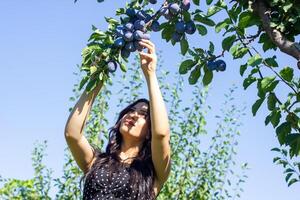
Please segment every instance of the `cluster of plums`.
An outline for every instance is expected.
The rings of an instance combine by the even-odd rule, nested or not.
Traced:
[[[221,71],[225,71],[226,67],[226,65],[225,61],[221,60],[217,60],[213,61],[208,61],[207,66],[209,70],[214,71],[212,70]]]
[[[180,13],[184,11],[188,11],[190,8],[190,0],[183,0],[181,4],[180,5],[176,3],[171,3],[166,6],[162,7],[160,11],[160,14],[164,16],[167,20],[171,20]],[[175,23],[175,31],[172,35],[172,39],[174,42],[178,42],[185,37],[184,36],[185,33],[190,34],[194,34],[196,30],[196,28],[195,23],[191,20],[187,22],[182,21],[184,20],[180,20]]]

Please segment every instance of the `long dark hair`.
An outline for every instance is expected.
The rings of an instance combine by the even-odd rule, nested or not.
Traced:
[[[147,99],[142,98],[135,101],[122,110],[119,115],[117,121],[113,127],[109,128],[109,138],[108,143],[106,147],[106,151],[102,152],[98,147],[94,147],[96,159],[91,168],[81,179],[80,183],[84,180],[90,175],[94,175],[96,171],[102,167],[106,164],[109,166],[109,173],[110,179],[113,172],[117,172],[123,164],[120,159],[118,155],[121,149],[121,145],[123,140],[121,134],[119,130],[121,124],[121,120],[123,116],[127,114],[130,109],[135,105],[140,102],[145,102],[148,106],[147,115],[146,119],[149,123],[148,130],[146,137],[144,141],[141,149],[138,154],[133,160],[130,165],[129,171],[130,177],[130,183],[132,191],[135,191],[139,199],[151,200],[155,199],[155,194],[153,189],[154,181],[154,168],[152,160],[151,149],[151,138],[152,134],[151,132],[150,109],[150,105]]]

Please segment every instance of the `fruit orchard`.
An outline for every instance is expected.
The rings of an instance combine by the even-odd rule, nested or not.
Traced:
[[[278,152],[279,157],[274,158],[274,163],[281,164],[285,169],[286,179],[288,186],[300,180],[300,162],[292,162],[300,156],[300,121],[299,116],[300,108],[296,106],[300,103],[299,89],[300,85],[300,79],[294,75],[294,71],[300,69],[300,44],[296,41],[300,31],[300,5],[297,1],[289,0],[273,0],[269,1],[259,0],[252,0],[248,1],[240,0],[225,1],[221,0],[208,0],[204,1],[196,0],[171,0],[167,1],[149,0],[132,0],[123,7],[116,10],[116,18],[105,17],[109,27],[106,31],[100,30],[93,26],[93,32],[90,37],[87,47],[83,50],[81,70],[86,72],[79,86],[80,90],[85,86],[88,91],[92,90],[100,81],[107,82],[111,73],[114,73],[119,67],[125,74],[127,70],[126,64],[132,52],[141,51],[138,41],[142,39],[150,39],[150,32],[160,32],[162,40],[173,45],[179,42],[182,56],[188,55],[192,58],[184,60],[178,70],[180,74],[189,74],[188,81],[193,85],[202,80],[203,84],[207,85],[212,83],[214,73],[222,73],[226,68],[226,60],[222,59],[225,54],[229,54],[231,59],[241,59],[246,61],[240,67],[240,74],[243,79],[243,86],[245,90],[250,86],[256,84],[257,92],[257,99],[252,106],[252,113],[254,117],[262,104],[268,108],[269,112],[265,117],[265,125],[271,124],[281,146],[272,150]],[[222,34],[222,49],[216,50],[213,42],[209,40],[209,48],[205,49],[189,44],[189,35],[196,34],[204,38],[208,33],[208,28],[214,28],[215,33]],[[268,58],[264,52],[273,52],[277,54],[286,54],[296,59],[293,66],[279,66],[276,60],[276,54]],[[276,90],[282,84],[288,91],[286,96],[280,100]],[[222,21],[214,21],[215,14],[222,14]],[[161,6],[157,11],[152,8],[153,3]],[[262,70],[268,70],[272,75],[265,75]],[[250,34],[254,29],[256,34]],[[217,50],[222,53],[216,55]]]

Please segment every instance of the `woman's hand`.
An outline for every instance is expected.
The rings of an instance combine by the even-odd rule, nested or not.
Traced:
[[[155,75],[156,72],[157,58],[155,51],[155,45],[149,40],[142,39],[139,43],[142,47],[144,47],[148,49],[148,51],[147,53],[140,51],[139,51],[141,66],[144,74],[146,78],[149,78],[149,76],[154,75]]]

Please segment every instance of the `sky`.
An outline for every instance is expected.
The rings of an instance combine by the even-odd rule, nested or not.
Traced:
[[[72,90],[77,77],[73,75],[81,61],[81,51],[86,45],[93,25],[105,31],[107,25],[103,16],[113,16],[116,9],[124,6],[126,2],[108,0],[100,4],[93,0],[86,1],[80,0],[76,4],[71,0],[64,0],[40,1],[36,0],[24,1],[12,0],[8,1],[0,1],[0,17],[1,21],[0,36],[0,90],[1,94],[0,103],[0,175],[7,178],[30,179],[33,175],[31,156],[35,141],[48,140],[47,156],[45,162],[48,167],[54,170],[53,177],[60,177],[62,173],[62,168],[64,161],[64,149],[66,145],[63,133],[65,124],[69,113],[68,108],[74,104],[68,100],[73,95]],[[277,155],[269,150],[279,145],[272,126],[264,126],[264,119],[267,114],[266,105],[262,106],[255,117],[252,116],[251,107],[257,98],[255,85],[244,91],[242,87],[243,78],[239,74],[239,65],[242,61],[234,60],[227,52],[224,59],[228,65],[225,72],[215,73],[207,100],[213,109],[207,116],[208,130],[212,132],[217,120],[213,117],[219,112],[224,95],[233,84],[237,85],[236,96],[236,104],[247,105],[246,115],[240,119],[243,124],[240,131],[237,162],[248,162],[250,168],[247,173],[249,177],[243,187],[242,200],[269,200],[296,199],[300,195],[295,193],[300,189],[299,182],[288,188],[284,180],[283,168],[272,163],[273,158]],[[177,45],[173,46],[162,41],[159,33],[153,33],[151,37],[158,50],[161,50],[164,61],[164,67],[174,73],[178,68],[178,64],[182,57],[178,53],[181,48]],[[204,37],[193,36],[188,39],[191,43],[207,48],[209,40],[214,41],[216,48],[220,52],[221,38],[211,33]],[[277,53],[280,66],[295,65],[295,61],[283,53]],[[185,87],[188,88],[188,75],[184,75]],[[184,96],[182,100],[188,100],[192,96]],[[115,88],[114,96],[120,88]],[[110,124],[114,123],[111,117]],[[56,196],[53,190],[51,195]],[[116,113],[117,109],[111,112]],[[205,6],[203,1],[201,6]],[[281,91],[285,91],[284,86]],[[117,73],[121,73],[119,69]]]

